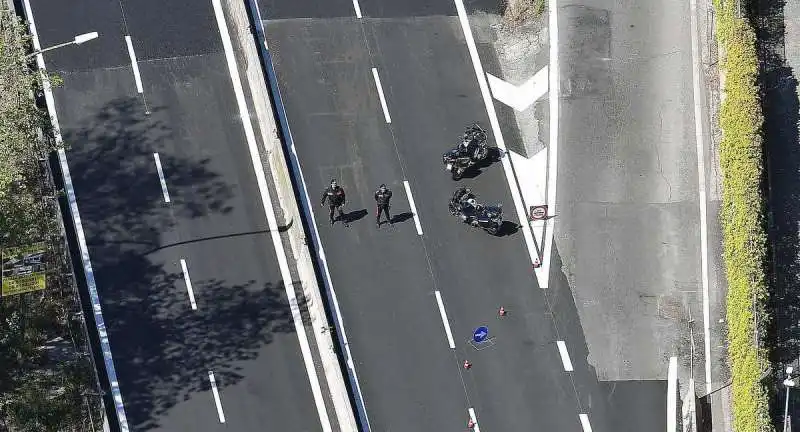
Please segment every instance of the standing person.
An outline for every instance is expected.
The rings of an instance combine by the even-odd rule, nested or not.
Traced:
[[[392,192],[387,188],[385,184],[381,184],[379,188],[375,193],[374,197],[376,202],[376,226],[379,228],[381,224],[381,214],[385,212],[387,220],[391,225],[394,225],[389,212],[390,206],[390,200],[392,196]]]
[[[331,225],[333,225],[336,219],[341,219],[347,227],[348,225],[343,213],[342,207],[345,203],[346,199],[345,192],[343,188],[337,184],[336,180],[332,179],[329,187],[324,190],[322,198],[322,205],[324,206],[327,199],[330,210],[329,216]],[[338,215],[335,219],[334,214],[338,210]]]

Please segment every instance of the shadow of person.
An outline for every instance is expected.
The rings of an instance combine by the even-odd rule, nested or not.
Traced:
[[[394,223],[400,223],[412,218],[413,218],[413,213],[409,212],[405,212],[395,215],[391,218],[391,222]]]
[[[349,224],[357,221],[365,217],[369,212],[365,209],[361,209],[355,211],[343,213],[343,217],[342,218],[345,223]]]

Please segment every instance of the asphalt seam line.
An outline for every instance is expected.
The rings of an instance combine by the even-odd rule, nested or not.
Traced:
[[[284,288],[289,303],[294,325],[298,338],[304,364],[323,431],[328,432],[332,430],[312,356],[300,310],[291,280],[291,276],[271,200],[262,163],[260,158],[249,111],[244,96],[243,87],[233,51],[232,43],[220,0],[212,0],[217,23],[221,36],[229,72],[244,130],[263,206],[267,219],[273,245],[278,261]]]
[[[440,291],[436,290],[435,294],[441,318],[445,331],[448,342],[448,344],[451,349],[455,349],[455,345],[450,326]]]
[[[133,70],[136,86],[138,93],[143,94],[143,87],[140,72],[136,55],[132,44],[132,40],[130,36],[126,34],[125,39],[129,55]]]
[[[704,144],[700,85],[700,62],[697,17],[697,0],[690,0],[690,17],[692,37],[691,38],[693,65],[692,72],[695,126],[698,164],[698,175],[700,222],[701,258],[701,274],[703,293],[704,345],[706,393],[711,393],[710,307],[709,302],[708,253],[706,176],[704,156]]]
[[[411,190],[409,182],[407,180],[403,180],[404,186],[408,198],[416,228],[418,235],[423,235],[423,232],[420,219],[418,215],[417,210],[413,196]]]
[[[92,307],[95,326],[98,333],[106,374],[109,384],[118,426],[122,432],[128,432],[129,430],[124,404],[116,373],[109,339],[105,326],[99,295],[94,277],[93,270],[80,215],[65,151],[62,145],[63,139],[57,114],[51,85],[42,53],[37,53],[36,59],[43,83],[43,89],[47,109],[51,119],[52,129],[56,143],[59,147],[57,151],[60,167],[62,172],[66,195],[77,238],[86,281]],[[23,0],[25,13],[29,26],[34,50],[39,51],[41,47],[36,28],[31,6],[29,0]]]
[[[154,158],[161,187],[164,200],[166,203],[170,203],[170,196],[167,188],[166,181],[161,163],[159,153],[153,153]]]
[[[184,278],[184,281],[187,289],[188,295],[190,302],[190,304],[193,310],[197,310],[197,307],[194,294],[192,285],[189,274],[187,265],[185,259],[181,259],[180,262]]]
[[[391,119],[388,108],[387,103],[385,96],[377,70],[374,66],[371,70],[375,82],[379,97],[381,106],[384,114],[385,120],[387,124],[391,124]]]
[[[221,400],[217,386],[214,374],[212,371],[208,371],[208,376],[210,381],[211,389],[213,397],[216,407],[218,415],[219,421],[224,424],[226,422]]]

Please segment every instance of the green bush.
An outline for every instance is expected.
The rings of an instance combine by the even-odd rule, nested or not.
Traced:
[[[732,377],[733,429],[738,432],[765,432],[774,430],[769,415],[767,392],[760,381],[762,369],[758,358],[766,358],[754,339],[756,332],[754,317],[755,312],[764,322],[764,305],[768,296],[766,284],[765,265],[767,244],[764,223],[764,205],[761,192],[763,169],[761,127],[763,122],[757,81],[758,69],[755,32],[745,19],[735,17],[735,3],[714,0],[717,22],[717,37],[721,55],[720,68],[724,78],[723,99],[720,110],[720,127],[722,131],[720,153],[723,187],[723,201],[720,215],[723,229],[724,261],[728,281],[727,314],[729,344],[728,353]]]

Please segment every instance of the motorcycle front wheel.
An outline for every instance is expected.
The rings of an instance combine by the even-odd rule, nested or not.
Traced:
[[[451,171],[453,180],[456,181],[460,180],[463,177],[464,171],[462,168],[453,168]]]

